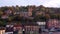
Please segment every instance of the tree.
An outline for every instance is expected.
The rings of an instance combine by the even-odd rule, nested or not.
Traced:
[[[43,12],[45,11],[45,7],[42,5],[39,6],[40,11],[44,11]]]
[[[50,15],[49,14],[45,14],[46,19],[50,19]]]
[[[42,15],[36,15],[38,16],[34,17],[34,20],[37,21],[46,21],[46,17]]]
[[[19,11],[19,7],[20,6],[16,5],[16,10]]]
[[[3,25],[1,26],[6,25],[7,22],[5,21],[0,21],[0,25]]]
[[[4,12],[0,10],[0,17],[3,13]]]
[[[1,7],[1,9],[4,13],[5,10],[9,10],[8,9],[7,5],[6,7]]]
[[[10,21],[12,21],[14,18],[14,16],[9,16],[8,19]]]

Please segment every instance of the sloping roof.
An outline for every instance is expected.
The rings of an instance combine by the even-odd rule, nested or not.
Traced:
[[[18,24],[13,25],[16,27],[19,26],[24,26],[22,25],[27,26],[37,26],[39,25],[35,22],[25,22],[23,23],[21,22]]]
[[[21,27],[23,26],[19,24],[15,24],[17,25],[14,25],[14,27]]]
[[[28,22],[30,23],[25,23],[22,25],[29,26],[37,26],[39,25],[35,22]]]
[[[0,27],[0,30],[5,30],[7,28],[3,27]]]

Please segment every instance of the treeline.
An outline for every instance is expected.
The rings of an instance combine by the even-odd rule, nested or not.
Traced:
[[[36,7],[38,6],[20,6],[16,5],[18,6],[14,6],[8,7],[9,6],[1,7],[0,8],[0,23],[2,26],[5,22],[5,24],[8,23],[15,22],[20,23],[24,23],[29,22],[27,23],[31,22],[40,21],[45,21],[49,19],[60,19],[60,8],[55,8],[51,7],[53,8],[47,7],[41,6],[43,5]],[[31,9],[32,7],[32,13],[31,11],[32,15],[28,17],[21,16],[20,17],[19,12],[29,12],[29,7]],[[5,15],[9,18],[3,19],[2,20],[2,16]],[[31,16],[32,18],[33,19],[30,18]],[[17,13],[18,11],[18,15]],[[9,12],[10,11],[12,12]],[[22,14],[21,13],[21,15],[22,15]]]

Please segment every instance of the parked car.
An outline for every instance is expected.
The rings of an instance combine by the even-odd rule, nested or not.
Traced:
[[[55,28],[55,30],[60,32],[60,28]]]

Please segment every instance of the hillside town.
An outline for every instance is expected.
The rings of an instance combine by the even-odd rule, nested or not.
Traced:
[[[38,6],[32,5],[25,6],[21,6],[15,5],[17,6],[8,6],[0,7],[0,34],[60,34],[60,8],[48,7],[46,7],[42,5]]]

